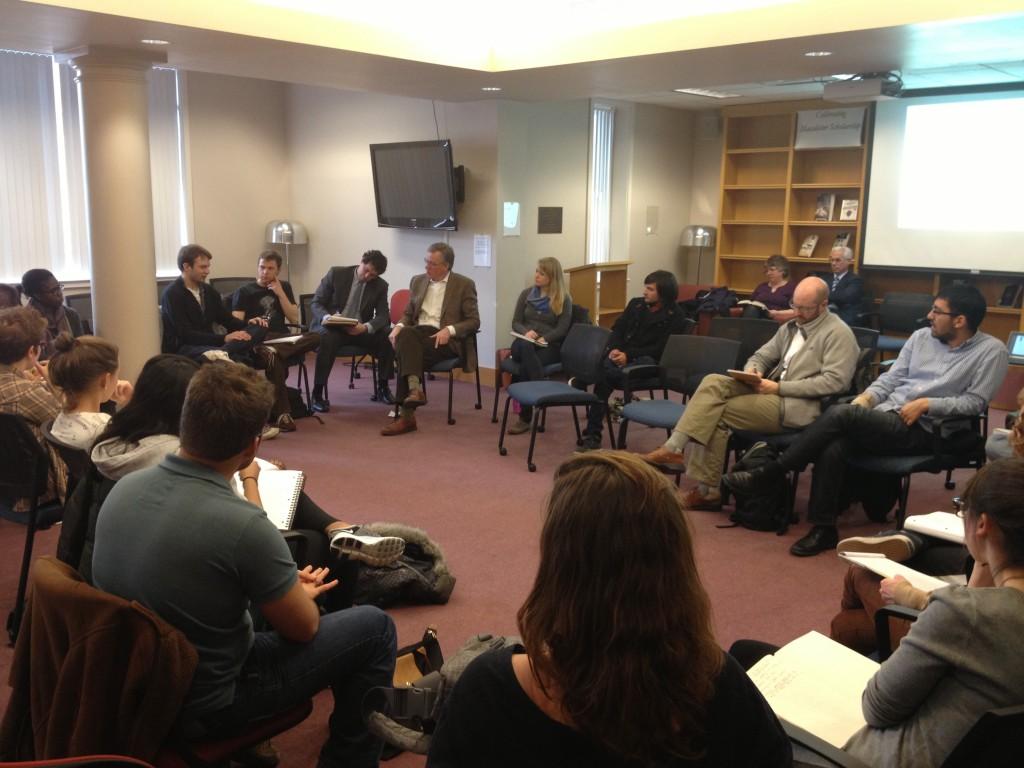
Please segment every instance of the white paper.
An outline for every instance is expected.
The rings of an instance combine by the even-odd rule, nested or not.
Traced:
[[[907,517],[903,526],[908,530],[935,537],[961,544],[964,542],[964,520],[952,513],[939,511],[923,515],[916,515]]]
[[[491,239],[490,235],[484,234],[476,234],[473,239],[473,265],[477,267],[491,268]]]
[[[507,201],[503,203],[503,236],[520,236],[520,204],[516,202]]]
[[[913,587],[928,592],[947,586],[946,582],[915,570],[876,553],[843,552],[839,556],[843,559],[867,569],[886,578],[901,576],[907,580]]]

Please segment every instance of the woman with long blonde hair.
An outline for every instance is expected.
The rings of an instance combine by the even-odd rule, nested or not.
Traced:
[[[570,458],[557,469],[540,540],[540,563],[534,584],[517,617],[524,645],[486,653],[471,662],[454,687],[433,737],[428,764],[429,768],[580,767],[785,766],[791,762],[791,747],[775,716],[737,662],[723,652],[713,636],[709,599],[701,583],[690,530],[676,490],[668,480],[633,454],[597,451]]]
[[[552,257],[546,257],[538,260],[534,276],[534,285],[520,293],[514,312],[512,330],[526,338],[515,338],[511,347],[511,358],[519,364],[520,372],[512,377],[514,381],[529,381],[543,379],[543,367],[560,361],[560,348],[571,324],[572,302],[567,292],[562,267],[558,260]],[[508,434],[519,434],[529,431],[532,417],[532,409],[524,407],[517,421],[508,430]]]

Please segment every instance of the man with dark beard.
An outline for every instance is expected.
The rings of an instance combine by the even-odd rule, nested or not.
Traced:
[[[929,326],[912,333],[895,363],[850,404],[835,406],[823,412],[777,460],[752,471],[737,471],[725,476],[724,483],[735,492],[749,493],[765,486],[786,472],[814,464],[808,518],[814,527],[789,550],[795,556],[808,556],[837,547],[838,537],[836,522],[846,469],[846,456],[852,452],[869,452],[875,455],[902,455],[929,454],[933,451],[932,418],[976,415],[984,412],[1008,370],[1008,353],[1004,344],[977,329],[986,313],[986,300],[974,286],[952,284],[939,291],[928,314]]]

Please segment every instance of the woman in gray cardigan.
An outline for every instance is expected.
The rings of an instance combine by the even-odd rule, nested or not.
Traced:
[[[560,346],[570,327],[572,304],[566,290],[562,267],[556,258],[548,257],[539,260],[535,271],[534,286],[523,291],[518,298],[513,317],[512,330],[527,338],[516,338],[511,345],[511,357],[520,365],[520,373],[512,377],[514,381],[528,381],[543,379],[543,367],[558,362],[560,358]],[[516,423],[508,429],[508,434],[519,434],[529,431],[533,410],[524,406]]]

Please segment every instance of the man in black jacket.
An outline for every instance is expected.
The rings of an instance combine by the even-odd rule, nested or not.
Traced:
[[[375,356],[378,363],[378,389],[372,398],[390,404],[395,401],[387,383],[393,374],[394,354],[388,339],[390,316],[388,301],[388,283],[379,277],[387,269],[387,258],[378,250],[370,250],[364,253],[357,266],[331,268],[322,280],[315,293],[311,307],[313,316],[311,330],[321,334],[321,343],[317,357],[313,388],[313,409],[322,412],[329,412],[330,405],[327,396],[327,383],[340,346],[356,346]],[[324,318],[333,313],[359,320],[358,324],[342,326],[324,324]]]
[[[624,378],[621,369],[629,364],[658,362],[670,335],[686,333],[685,318],[677,303],[678,285],[674,274],[659,269],[645,277],[642,296],[631,300],[620,317],[614,323],[607,347],[601,378],[594,386],[594,392],[601,401],[598,406],[591,406],[583,443],[578,452],[600,449],[603,423],[607,409],[607,400],[613,391],[622,385]]]

